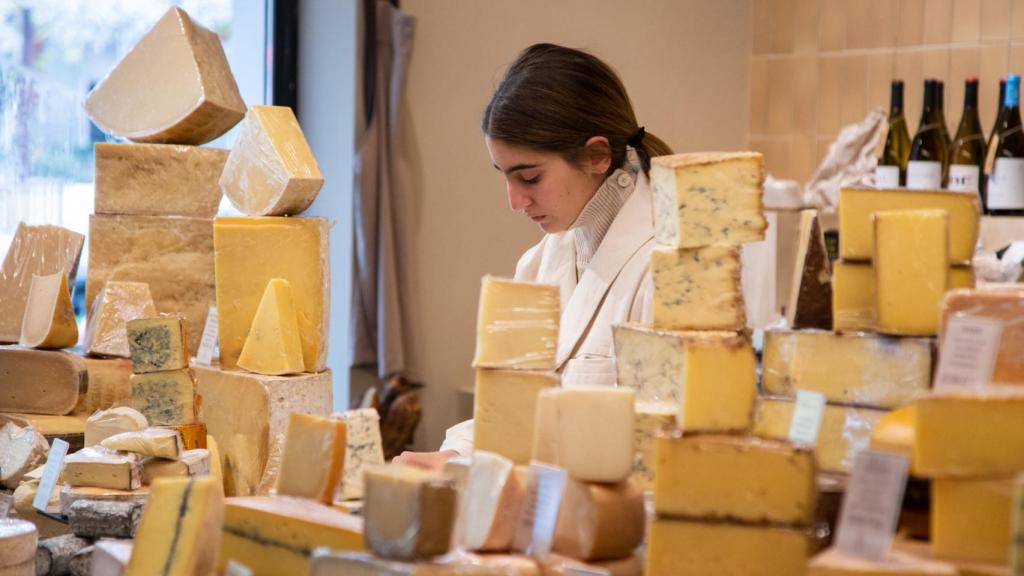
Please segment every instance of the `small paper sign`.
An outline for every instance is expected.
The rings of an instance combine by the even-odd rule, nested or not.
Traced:
[[[1017,478],[1014,484],[1014,489],[1012,515],[1011,547],[1010,560],[1011,576],[1024,576],[1024,475]]]
[[[218,338],[218,318],[216,306],[210,306],[196,359],[198,363],[208,366],[211,365]]]
[[[990,384],[1001,341],[1003,323],[993,319],[968,316],[952,316],[947,324],[939,355],[939,363],[935,379],[935,388],[956,387],[982,387]]]
[[[814,446],[817,440],[826,403],[825,395],[817,392],[798,390],[796,396],[796,401],[789,433],[789,440]]]
[[[225,576],[252,576],[253,572],[246,566],[234,560],[228,560],[224,572]]]
[[[64,460],[68,452],[69,443],[56,437],[52,443],[39,485],[33,500],[33,507],[40,512],[45,512],[62,470]]]
[[[550,553],[560,506],[567,480],[567,474],[564,469],[534,462],[530,464],[527,491],[513,548],[528,555],[543,559]]]
[[[843,553],[877,562],[884,562],[889,552],[896,529],[908,472],[908,461],[905,455],[864,450],[855,456],[853,469],[841,509],[835,546]]]

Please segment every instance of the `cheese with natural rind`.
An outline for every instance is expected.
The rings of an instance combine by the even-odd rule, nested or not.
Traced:
[[[839,196],[839,219],[840,255],[843,259],[864,261],[872,259],[875,250],[872,215],[880,211],[940,209],[949,213],[949,239],[950,261],[957,263],[969,263],[973,257],[979,233],[979,195],[975,192],[958,192],[942,190],[918,190],[863,188],[841,188]]]
[[[274,278],[286,279],[292,287],[302,344],[305,371],[320,372],[326,368],[330,283],[329,260],[329,223],[323,218],[260,217],[256,218],[216,218],[214,229],[217,303],[221,367],[232,370],[236,365],[267,283]]]
[[[121,453],[101,447],[91,446],[69,455],[65,458],[62,479],[65,484],[73,486],[83,486],[128,491],[141,487],[141,458],[135,453]]]
[[[45,463],[49,449],[49,445],[43,435],[31,427],[21,427],[9,422],[0,427],[0,485],[12,490],[17,488],[25,474]]]
[[[697,434],[681,436],[663,436],[657,439],[657,475],[654,490],[654,506],[658,515],[717,521],[800,526],[808,526],[813,522],[817,497],[817,468],[813,452],[810,448],[797,446],[787,441],[753,437]]]
[[[344,463],[346,446],[346,424],[342,421],[309,414],[291,413],[289,420],[281,461],[276,490],[278,495],[306,497],[328,504],[333,503]]]
[[[124,576],[131,555],[133,540],[100,539],[94,543],[91,558],[92,576]]]
[[[169,576],[186,576],[211,573],[215,563],[224,515],[224,498],[214,479],[207,477],[189,478],[157,478],[152,484],[150,498],[143,513],[134,541],[133,550],[125,576],[157,574]]]
[[[1014,486],[1013,477],[1007,478],[959,479],[936,478],[932,482],[931,540],[935,554],[940,558],[1005,563],[1009,559],[1012,533],[1011,528]]]
[[[91,120],[106,133],[138,142],[149,142],[199,145],[213,140],[226,132],[243,118],[245,107],[217,34],[193,21],[185,11],[173,6],[134,46],[87,96],[84,107]]]
[[[146,417],[151,425],[172,425],[193,423],[196,419],[195,384],[191,370],[184,369],[172,371],[131,375],[132,395],[132,406]]]
[[[311,553],[320,546],[340,551],[363,551],[363,519],[310,500],[300,498],[255,496],[249,497],[228,498],[225,503],[224,522],[217,563],[217,573],[222,573],[230,559],[249,568],[255,576],[273,576],[281,574],[308,574]]]
[[[65,273],[58,272],[54,274],[45,276],[33,275],[26,304],[19,342],[20,346],[28,348],[55,349],[74,347],[78,339],[78,331]]]
[[[876,423],[887,413],[883,410],[842,406],[827,404],[824,411],[815,448],[815,453],[820,469],[827,472],[850,473],[855,455],[869,446],[871,432]],[[753,432],[757,435],[771,438],[788,439],[795,403],[792,399],[761,398],[758,403]]]
[[[578,387],[574,388],[554,388],[540,392],[537,402],[532,459],[564,468],[570,477],[586,482],[616,483],[626,480],[632,472],[634,459],[633,439],[635,419],[634,405],[635,393],[630,389],[605,387]]]
[[[291,108],[284,106],[256,106],[249,108],[219,179],[220,186],[233,205],[244,214],[252,216],[282,216],[299,214],[311,205],[323,185],[323,177],[312,151]]]
[[[556,366],[556,358],[561,310],[559,286],[511,280],[486,275],[482,280],[478,313],[476,349],[473,365],[478,368],[502,368],[544,370],[553,370]]]
[[[939,305],[950,286],[949,219],[947,212],[940,210],[909,210],[905,211],[881,211],[874,214],[875,236],[873,265],[875,278],[876,329],[883,333],[908,336],[931,336],[937,334],[939,319]]]
[[[826,550],[813,557],[808,565],[807,576],[956,576],[961,575],[956,566],[950,563],[919,556],[908,552],[894,549],[889,551],[883,563],[846,554],[833,547]]]
[[[970,478],[1006,475],[1024,471],[1024,394],[1011,387],[990,390],[937,392],[916,401],[914,420],[914,467],[920,474],[935,478]]]
[[[3,376],[0,391],[0,412],[22,412],[40,414],[62,415],[70,413],[76,405],[80,392],[84,392],[88,385],[85,363],[81,357],[67,352],[25,349],[15,346],[0,346],[0,372]]]
[[[269,281],[258,306],[253,321],[238,359],[238,367],[255,373],[271,375],[281,375],[305,371],[298,321],[290,284],[284,279],[276,278]]]
[[[481,554],[463,553],[440,559],[410,563],[383,559],[367,553],[349,552],[341,552],[322,548],[314,551],[310,563],[310,576],[464,576],[542,576],[534,559],[526,556],[503,554]]]
[[[152,457],[142,460],[143,474],[143,485],[150,485],[155,478],[168,477],[177,477],[211,475],[210,465],[211,461],[210,451],[203,449],[184,450],[177,459],[169,459]],[[221,482],[219,477],[214,476],[217,482]]]
[[[228,370],[196,364],[193,368],[197,379],[197,391],[202,400],[199,419],[206,423],[208,434],[216,440],[220,452],[226,496],[246,496],[259,493],[266,494],[275,485],[287,428],[289,414],[295,412],[328,416],[332,406],[332,373],[328,371],[316,374],[304,374],[286,377],[266,376]]]
[[[509,459],[494,453],[476,449],[473,454],[465,486],[459,487],[462,500],[459,507],[462,545],[466,550],[510,550],[518,527],[526,489],[515,472],[515,464]]]
[[[993,384],[1024,384],[1024,320],[1024,287],[1018,286],[985,290],[957,290],[947,293],[941,305],[942,318],[939,341],[940,355],[944,336],[951,318],[979,318],[1000,321],[1002,329],[991,380]]]
[[[38,540],[38,531],[32,523],[24,520],[4,517],[0,519],[0,575],[11,569],[10,576],[35,575],[34,562]],[[20,566],[27,562],[33,562],[29,571],[20,572]]]
[[[365,470],[364,529],[366,546],[375,554],[383,558],[399,560],[417,560],[443,555],[449,551],[456,514],[457,492],[452,481],[442,473],[399,464],[374,466]]]
[[[95,168],[94,212],[98,214],[169,215],[213,218],[218,211],[222,196],[218,181],[228,155],[228,149],[179,145],[105,142],[96,142],[94,146]]]
[[[19,223],[0,268],[0,318],[0,342],[15,343],[20,339],[26,304],[30,291],[33,275],[66,274],[69,287],[73,286],[85,238],[82,234],[57,226],[29,226]]]
[[[89,250],[89,265],[86,286],[86,307],[90,307],[105,283],[111,280],[143,282],[149,285],[157,312],[181,316],[187,325],[190,354],[196,355],[209,309],[215,301],[213,242],[213,219],[172,216],[108,215],[90,215]]]
[[[552,551],[575,559],[587,561],[616,559],[629,556],[643,541],[646,522],[643,491],[632,479],[613,484],[587,483],[569,478],[563,494],[552,545]]]
[[[379,413],[373,407],[332,414],[332,418],[343,420],[346,426],[346,442],[345,459],[339,495],[341,500],[361,499],[363,495],[363,471],[370,466],[384,463]]]
[[[172,430],[178,433],[182,441],[183,450],[191,450],[199,448],[206,448],[207,431],[206,426],[203,422],[195,422],[187,424],[160,425],[160,427]]]
[[[890,452],[905,455],[911,464],[910,469],[910,474],[916,476],[917,472],[913,465],[914,439],[915,428],[914,421],[915,405],[911,404],[887,413],[873,427],[870,438],[870,448],[873,450]]]
[[[135,453],[144,456],[173,459],[179,457],[183,451],[181,436],[174,430],[153,427],[138,431],[123,432],[109,437],[100,442],[100,446],[113,450]]]
[[[650,178],[653,190],[655,238],[659,244],[680,247],[697,247],[718,244],[733,244],[763,240],[767,226],[762,201],[765,172],[763,155],[755,152],[736,152],[732,153],[702,153],[680,154],[656,157],[651,160]]]
[[[159,316],[148,318],[141,318],[130,320],[126,323],[127,336],[133,372],[138,374],[153,372],[177,370],[187,368],[189,364],[189,351],[184,324],[181,318],[176,316]]]
[[[762,385],[766,393],[775,396],[794,397],[799,389],[825,394],[826,401],[886,408],[902,406],[927,393],[931,386],[932,360],[932,343],[926,338],[897,338],[869,333],[851,333],[839,334],[827,331],[766,330],[764,338]]]
[[[559,379],[556,373],[516,370],[499,370],[477,369],[474,402],[474,448],[497,453],[510,459],[517,464],[528,464],[532,453],[538,397],[541,391],[559,386]]]
[[[797,257],[793,271],[793,278],[786,313],[788,326],[795,329],[815,328],[829,330],[832,326],[832,282],[830,265],[822,229],[819,222],[817,210],[803,210],[800,214],[800,224],[797,248]]]
[[[738,431],[748,430],[752,424],[753,404],[757,394],[756,361],[749,337],[742,333],[719,331],[666,331],[639,324],[613,325],[618,386],[635,390],[638,408],[676,409],[679,425],[684,431],[709,430]]]
[[[677,428],[677,411],[673,409],[669,410],[637,406],[635,423],[634,444],[636,451],[632,478],[645,490],[653,490],[656,475],[656,440],[659,435],[674,432]]]
[[[132,372],[130,360],[122,358],[101,358],[85,357],[85,364],[88,381],[88,388],[84,394],[80,394],[74,413],[91,414],[98,410],[105,410],[112,407],[131,405],[131,390],[130,377]]]
[[[746,326],[745,308],[742,291],[740,268],[740,249],[736,246],[710,246],[701,248],[681,249],[657,247],[652,250],[650,265],[654,289],[652,310],[654,327],[661,329],[678,330],[743,330]]]
[[[62,515],[68,515],[70,509],[76,502],[84,500],[99,501],[128,502],[143,505],[149,500],[150,488],[146,486],[130,490],[124,490],[98,487],[65,485],[60,489],[59,498],[59,509]]]
[[[655,519],[650,526],[646,559],[646,576],[664,576],[672,574],[741,575],[803,576],[810,551],[810,539],[803,530],[724,523],[709,523],[664,519]]]
[[[97,445],[107,438],[125,432],[137,432],[147,428],[149,424],[145,416],[133,408],[123,406],[95,412],[87,419],[85,425],[85,446]]]
[[[139,282],[121,281],[110,281],[105,284],[90,308],[85,340],[86,352],[93,355],[107,356],[130,357],[126,324],[130,320],[156,315],[156,309],[148,284]]]

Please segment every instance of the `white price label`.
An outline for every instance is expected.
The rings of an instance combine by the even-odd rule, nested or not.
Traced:
[[[877,562],[884,562],[889,552],[896,529],[906,483],[909,465],[906,455],[865,450],[856,454],[853,469],[841,509],[835,546],[843,553]]]
[[[996,158],[987,190],[987,208],[992,209],[1019,209],[1024,208],[1024,159],[1018,158]]]
[[[952,316],[947,323],[939,352],[939,363],[935,378],[934,388],[955,387],[982,387],[990,384],[1001,340],[1003,326],[1001,322],[993,319],[968,316]]]
[[[37,511],[45,512],[62,470],[64,460],[68,452],[69,443],[56,437],[52,442],[48,457],[44,467],[42,476],[33,501],[33,506]]]
[[[895,188],[900,186],[900,171],[898,166],[893,166],[877,165],[875,171],[875,179],[874,183],[877,188]]]
[[[978,192],[980,184],[980,170],[978,166],[970,165],[950,165],[947,189],[955,191],[961,191]]]
[[[941,188],[942,174],[942,166],[940,162],[930,161],[916,161],[912,160],[908,162],[907,171],[906,187],[912,189],[929,189],[934,190]]]
[[[210,306],[196,359],[200,363],[207,366],[211,365],[218,339],[218,319],[216,306]]]
[[[513,547],[516,550],[541,559],[546,558],[550,552],[560,507],[568,475],[564,469],[535,462],[530,463],[527,491]]]
[[[817,440],[826,403],[825,396],[820,393],[798,389],[796,396],[796,400],[789,433],[789,440],[814,446]]]

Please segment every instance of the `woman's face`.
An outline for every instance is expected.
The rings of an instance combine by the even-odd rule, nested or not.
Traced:
[[[595,174],[589,165],[584,168],[573,165],[556,153],[517,146],[500,140],[484,137],[495,168],[505,175],[510,208],[515,211],[522,212],[547,233],[565,232],[576,220],[583,208],[590,200],[603,180],[603,171]]]

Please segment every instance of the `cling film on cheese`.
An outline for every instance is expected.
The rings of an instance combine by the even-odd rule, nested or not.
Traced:
[[[998,322],[1001,328],[1001,332],[991,382],[997,385],[1024,385],[1024,287],[1014,286],[976,290],[961,289],[951,291],[945,295],[941,305],[941,322],[938,342],[940,355],[948,323],[954,318],[973,319]]]
[[[497,368],[535,370],[555,370],[561,309],[561,300],[558,286],[512,280],[486,275],[482,280],[478,313],[476,350],[473,362],[475,368]]]

